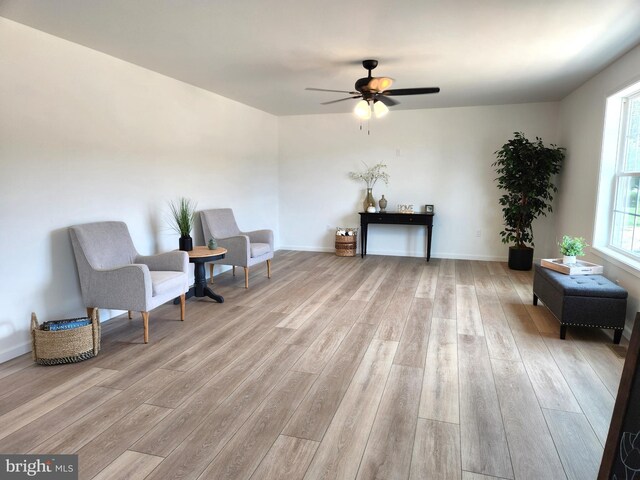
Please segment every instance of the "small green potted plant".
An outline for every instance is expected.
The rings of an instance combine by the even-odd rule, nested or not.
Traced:
[[[195,223],[196,213],[196,203],[182,196],[178,201],[169,203],[171,214],[171,226],[176,232],[180,234],[179,243],[179,249],[183,251],[189,251],[193,250],[193,241],[190,235]]]
[[[520,132],[515,132],[514,137],[495,152],[497,159],[493,164],[498,175],[496,179],[498,188],[504,192],[499,201],[503,211],[504,229],[500,232],[502,243],[512,244],[509,249],[509,268],[516,270],[528,270],[532,269],[533,253],[533,221],[538,217],[552,211],[553,194],[557,192],[557,188],[553,182],[555,175],[559,173],[566,149],[553,145],[546,147],[540,138],[536,138],[535,142],[531,142]]]
[[[584,247],[589,246],[583,237],[573,237],[564,235],[558,245],[563,256],[563,264],[571,265],[576,263],[576,256],[585,256]]]

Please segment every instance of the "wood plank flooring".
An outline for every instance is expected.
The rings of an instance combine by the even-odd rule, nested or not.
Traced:
[[[347,258],[323,253],[279,251],[273,262],[271,281],[262,269],[252,269],[250,289],[244,290],[244,277],[226,273],[215,278],[215,290],[225,297],[224,305],[205,299],[189,299],[186,322],[180,322],[178,306],[165,305],[151,312],[149,345],[143,344],[141,318],[118,317],[104,324],[101,355],[80,364],[51,367],[35,366],[26,355],[0,365],[0,453],[77,453],[80,457],[80,479],[357,479],[530,480],[596,478],[624,359],[610,346],[611,338],[600,330],[570,330],[566,341],[560,341],[558,323],[544,305],[531,306],[531,272],[512,272],[501,262],[368,256]]]

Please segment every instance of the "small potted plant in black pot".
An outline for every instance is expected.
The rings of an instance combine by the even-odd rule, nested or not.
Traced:
[[[516,270],[531,270],[533,257],[533,238],[532,223],[538,217],[552,211],[553,194],[558,192],[552,178],[559,173],[566,149],[552,145],[547,148],[539,137],[534,143],[526,139],[523,133],[516,132],[513,139],[509,140],[501,149],[495,152],[497,159],[492,165],[496,168],[498,188],[505,192],[499,199],[504,219],[504,229],[500,233],[503,244],[512,244],[509,250],[509,268]]]
[[[183,197],[176,202],[169,202],[170,209],[172,218],[171,225],[176,232],[180,234],[179,243],[179,249],[183,251],[189,251],[193,250],[193,241],[190,234],[194,226],[196,213],[195,209],[197,205],[190,200]]]

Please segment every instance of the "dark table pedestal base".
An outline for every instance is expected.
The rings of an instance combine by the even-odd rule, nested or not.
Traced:
[[[185,296],[187,300],[192,297],[208,297],[214,300],[219,303],[224,303],[224,298],[220,295],[219,295],[214,292],[208,287],[204,287],[203,292],[198,292],[197,286],[194,286],[189,289]],[[175,304],[175,299],[174,302]]]
[[[186,294],[186,299],[193,297],[208,297],[219,303],[224,303],[224,298],[214,292],[207,286],[205,268],[205,260],[208,261],[206,258],[199,261],[200,259],[191,258],[190,260],[194,265],[194,285],[190,288]],[[178,304],[181,300],[175,299],[173,304]]]

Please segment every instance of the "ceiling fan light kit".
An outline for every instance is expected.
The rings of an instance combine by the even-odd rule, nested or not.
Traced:
[[[368,76],[358,79],[355,83],[355,91],[330,90],[315,88],[307,88],[307,90],[344,93],[351,95],[345,98],[321,103],[325,105],[352,99],[360,99],[354,108],[354,112],[357,117],[362,120],[369,120],[373,111],[377,119],[387,114],[390,107],[399,104],[399,102],[389,97],[394,96],[416,95],[423,94],[434,94],[440,91],[440,87],[430,87],[395,89],[389,89],[393,82],[393,79],[386,77],[373,77],[371,71],[376,68],[378,64],[377,60],[370,59],[362,62],[363,67],[368,71]]]
[[[389,111],[388,107],[382,102],[376,99],[372,101],[363,99],[359,101],[354,109],[354,112],[357,117],[362,120],[369,120],[372,115],[372,111],[376,118],[381,118],[385,116]]]
[[[371,116],[371,109],[368,101],[364,100],[358,101],[354,109],[354,112],[357,117],[363,120],[368,120]]]
[[[376,118],[381,118],[385,116],[389,111],[388,107],[382,102],[378,100],[374,100],[373,104],[373,108]]]

